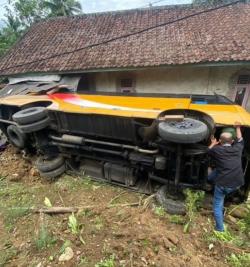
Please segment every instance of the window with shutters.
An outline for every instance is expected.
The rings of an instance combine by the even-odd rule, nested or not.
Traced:
[[[237,84],[250,84],[250,75],[239,75],[238,79]]]
[[[135,79],[131,77],[125,77],[127,78],[122,78],[118,79],[117,84],[117,91],[123,93],[134,93],[135,91]]]

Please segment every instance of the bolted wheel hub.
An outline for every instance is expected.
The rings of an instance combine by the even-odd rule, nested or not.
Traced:
[[[186,118],[182,121],[164,122],[160,123],[158,127],[159,135],[162,139],[168,141],[176,143],[181,143],[185,144],[192,143],[197,143],[201,141],[206,139],[208,136],[208,129],[207,125],[203,122],[195,119],[190,118]]]
[[[173,122],[172,121],[171,126],[173,126],[179,129],[188,129],[192,127],[193,125],[193,123],[192,122],[183,120],[184,121],[178,122]]]

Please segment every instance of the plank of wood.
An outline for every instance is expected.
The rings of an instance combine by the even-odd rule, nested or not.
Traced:
[[[34,213],[47,214],[56,214],[73,213],[78,212],[85,209],[95,208],[98,206],[94,205],[88,205],[90,206],[72,207],[59,207],[41,208],[31,208],[30,211]],[[119,204],[121,203],[115,204],[110,204],[106,206],[106,208],[123,207],[127,207],[131,206],[131,207],[135,206],[139,206],[141,204],[138,202],[133,202],[135,203],[131,203]]]
[[[54,214],[72,213],[76,212],[80,209],[73,207],[52,207],[50,208],[43,208],[33,209],[34,214],[35,213],[39,213]]]

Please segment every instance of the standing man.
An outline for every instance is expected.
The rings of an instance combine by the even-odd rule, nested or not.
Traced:
[[[233,140],[232,133],[227,132],[223,132],[220,136],[219,142],[214,138],[211,139],[211,144],[209,147],[209,155],[215,160],[216,168],[211,175],[215,184],[213,203],[213,208],[216,225],[215,230],[223,232],[224,230],[223,218],[224,200],[225,196],[232,192],[233,192],[240,188],[244,183],[244,176],[242,168],[242,163],[241,159],[244,145],[241,130],[240,123],[235,122],[236,134],[236,140]]]

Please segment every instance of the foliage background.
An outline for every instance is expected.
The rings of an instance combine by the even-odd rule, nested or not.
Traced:
[[[23,35],[32,24],[44,19],[51,17],[62,16],[69,16],[83,13],[82,12],[82,8],[80,2],[75,0],[50,0],[46,1],[38,0],[17,0],[13,1],[8,1],[8,4],[4,7],[5,11],[4,19],[5,23],[4,27],[0,31],[0,56],[7,52],[10,47]]]

